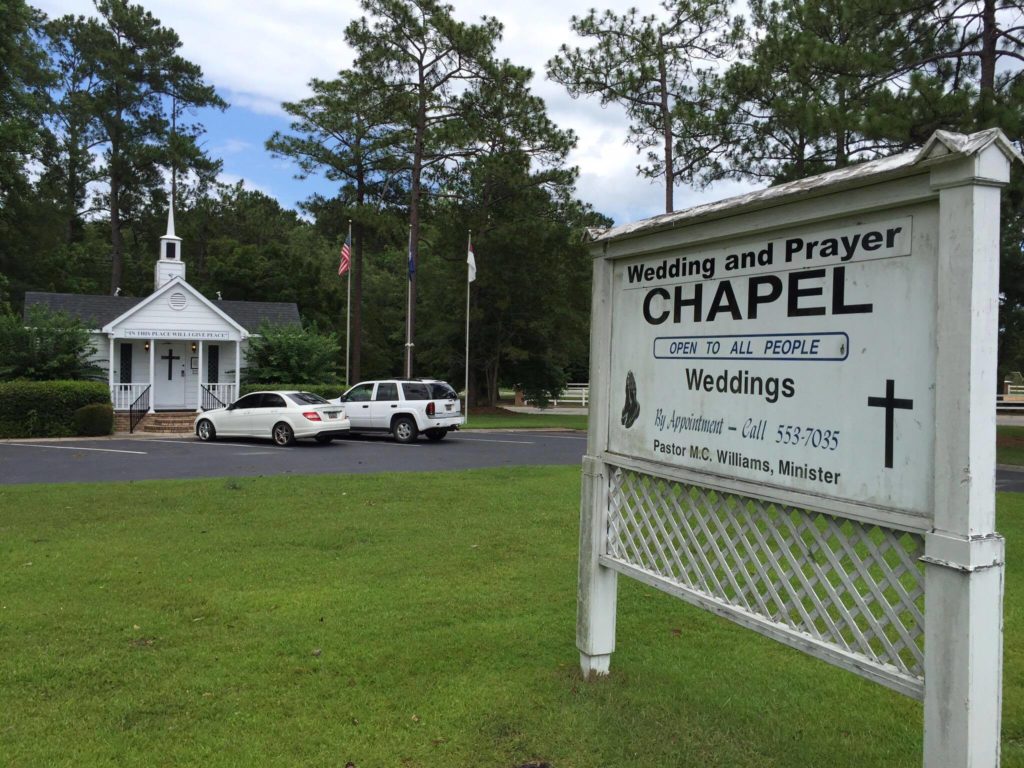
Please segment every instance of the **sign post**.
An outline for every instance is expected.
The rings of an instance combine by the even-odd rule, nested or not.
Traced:
[[[1004,542],[994,529],[994,418],[998,281],[999,191],[1019,155],[1001,132],[993,130],[967,136],[937,132],[921,150],[598,233],[594,247],[590,431],[583,467],[577,641],[584,675],[608,673],[615,641],[616,579],[622,573],[924,702],[926,767],[992,765],[998,763]]]

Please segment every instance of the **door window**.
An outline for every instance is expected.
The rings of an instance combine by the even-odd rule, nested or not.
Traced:
[[[235,408],[239,409],[246,408],[254,408],[259,407],[259,403],[261,396],[260,394],[251,394],[243,397],[235,402]]]
[[[353,402],[366,402],[371,400],[374,385],[370,382],[365,384],[360,384],[352,388],[345,396],[346,401]]]
[[[120,362],[119,381],[123,384],[128,384],[132,382],[133,352],[133,347],[131,343],[122,343],[120,346]]]
[[[402,386],[406,400],[415,401],[421,401],[430,399],[429,393],[426,384],[418,382],[403,382]]]
[[[284,400],[280,395],[269,393],[264,393],[259,407],[266,408],[282,408],[287,406]]]
[[[207,381],[212,384],[219,383],[219,345],[210,345],[207,349]]]
[[[397,384],[393,382],[380,382],[377,387],[377,391],[374,400],[379,402],[384,401],[398,401],[398,391]]]

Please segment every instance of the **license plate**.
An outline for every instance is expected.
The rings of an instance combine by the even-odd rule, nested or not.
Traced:
[[[445,407],[446,411],[451,411],[453,408],[453,404],[447,403],[449,404],[445,404]]]
[[[328,412],[327,416],[328,414],[329,419],[336,419],[337,417],[337,413],[335,412]]]

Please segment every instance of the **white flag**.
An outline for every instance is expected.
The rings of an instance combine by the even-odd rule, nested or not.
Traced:
[[[473,282],[476,278],[476,266],[475,257],[472,244],[468,246],[467,264],[468,266],[468,282]]]

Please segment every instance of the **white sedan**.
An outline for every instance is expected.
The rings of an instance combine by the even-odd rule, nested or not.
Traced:
[[[272,439],[277,445],[286,446],[301,438],[313,438],[320,443],[329,443],[333,438],[349,432],[350,424],[343,407],[333,404],[313,393],[297,391],[268,391],[248,394],[228,406],[204,412],[194,420],[195,434],[203,441],[211,441],[219,437],[259,437]]]

